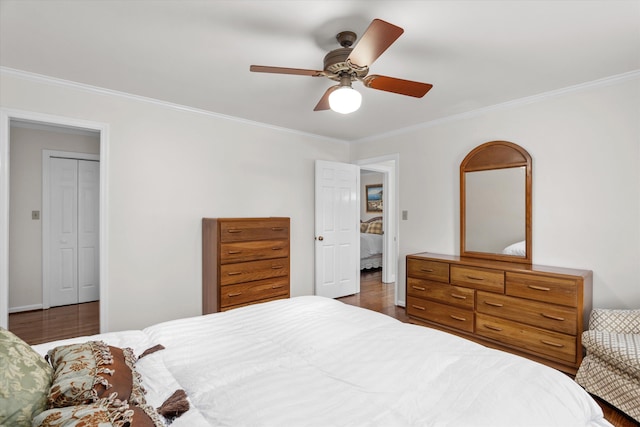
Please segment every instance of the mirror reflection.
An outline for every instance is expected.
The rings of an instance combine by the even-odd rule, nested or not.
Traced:
[[[525,243],[526,233],[525,211],[526,207],[525,195],[526,175],[525,167],[465,172],[466,194],[466,226],[465,247],[467,251],[518,256],[526,256],[526,247]]]

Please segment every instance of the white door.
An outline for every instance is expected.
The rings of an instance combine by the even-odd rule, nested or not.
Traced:
[[[78,303],[77,256],[77,213],[78,173],[78,161],[73,159],[51,158],[50,163],[50,250],[50,269],[48,273],[50,286],[50,307]]]
[[[100,185],[99,162],[79,160],[78,165],[78,303],[80,303],[99,300],[99,189]]]
[[[359,264],[360,243],[359,234],[359,190],[360,168],[356,165],[316,160],[315,173],[315,291],[316,295],[334,298],[353,294],[359,292],[360,285]]]
[[[98,228],[99,220],[99,162],[51,157],[49,165],[50,176],[49,201],[49,270],[42,273],[47,274],[50,292],[49,307],[99,300],[99,252]]]

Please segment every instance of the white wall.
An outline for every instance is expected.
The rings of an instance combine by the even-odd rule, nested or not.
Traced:
[[[459,254],[459,166],[465,155],[476,146],[491,140],[506,140],[522,145],[533,157],[533,264],[590,269],[594,275],[594,307],[640,307],[640,78],[617,81],[556,94],[527,103],[489,110],[472,117],[444,121],[414,129],[406,133],[382,136],[375,140],[354,144],[350,158],[357,159],[399,153],[399,202],[401,210],[408,210],[409,219],[400,223],[399,285],[404,288],[405,267],[403,258],[406,254],[425,251],[448,254]]]
[[[42,153],[43,149],[99,154],[99,135],[86,132],[28,128],[19,125],[11,126],[10,159],[10,187],[9,280],[9,308],[16,310],[42,308],[42,220],[32,220],[31,213],[35,210],[42,212]]]
[[[264,216],[291,216],[291,292],[293,296],[313,293],[314,165],[316,159],[348,161],[348,147],[345,143],[243,122],[106,93],[39,79],[25,78],[4,72],[0,77],[0,107],[104,123],[109,126],[108,180],[108,247],[109,269],[107,330],[139,328],[164,320],[201,314],[201,217]]]
[[[368,213],[366,209],[367,202],[366,197],[366,186],[368,185],[383,184],[384,174],[377,172],[361,171],[361,193],[360,220],[365,221],[375,217],[383,216],[383,212]],[[384,208],[384,192],[383,194],[383,210]]]

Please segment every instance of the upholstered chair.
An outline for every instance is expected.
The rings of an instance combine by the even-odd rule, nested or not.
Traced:
[[[589,330],[584,332],[582,336],[582,342],[586,350],[586,355],[578,371],[575,379],[577,383],[584,387],[586,391],[601,398],[640,422],[640,310],[628,310],[594,309],[591,314],[589,325]]]

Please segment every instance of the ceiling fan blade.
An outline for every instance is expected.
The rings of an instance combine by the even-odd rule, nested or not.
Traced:
[[[303,75],[317,77],[324,76],[324,71],[293,68],[275,67],[268,66],[250,65],[250,71],[252,72],[275,73],[280,74],[284,74]]]
[[[328,88],[314,109],[314,111],[328,110],[330,107],[328,99],[330,94],[339,87],[339,85],[335,85]]]
[[[352,64],[363,67],[371,65],[389,46],[395,42],[404,31],[403,29],[380,19],[374,19],[354,47],[348,58]]]
[[[390,77],[378,75],[370,75],[363,79],[363,82],[366,87],[399,94],[421,98],[432,88],[431,84],[424,83],[406,80]]]

